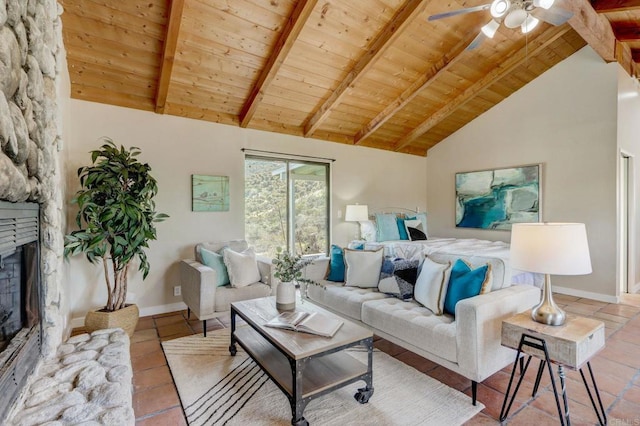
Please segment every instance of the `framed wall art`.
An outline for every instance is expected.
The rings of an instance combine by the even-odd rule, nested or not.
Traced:
[[[192,211],[197,212],[212,212],[229,211],[229,176],[219,176],[197,175],[192,176]]]
[[[463,228],[473,228],[497,230],[510,230],[513,223],[541,222],[541,164],[508,168],[456,173],[455,180],[456,202],[456,227]]]

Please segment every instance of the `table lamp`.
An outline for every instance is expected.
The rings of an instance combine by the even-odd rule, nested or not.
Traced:
[[[556,305],[553,299],[550,279],[550,275],[579,275],[588,274],[592,272],[585,225],[581,223],[522,223],[512,225],[510,255],[511,267],[518,270],[546,274],[540,303],[532,311],[532,319],[537,322],[549,325],[558,326],[564,324],[566,317],[565,313]]]
[[[368,210],[368,205],[361,205],[355,204],[357,205],[347,205],[345,213],[345,221],[353,222],[357,222],[366,221],[369,219]],[[356,233],[355,239],[358,239],[359,235],[360,234]]]

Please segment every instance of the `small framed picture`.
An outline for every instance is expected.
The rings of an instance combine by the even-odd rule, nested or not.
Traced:
[[[192,176],[192,211],[197,212],[212,212],[229,211],[229,176],[219,176],[197,175]]]

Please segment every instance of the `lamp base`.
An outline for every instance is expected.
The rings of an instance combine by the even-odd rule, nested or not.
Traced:
[[[535,307],[532,310],[531,316],[534,321],[544,324],[554,326],[560,326],[564,324],[566,319],[566,315],[564,311],[557,306],[553,300],[550,281],[550,277],[547,273],[545,276],[545,281],[542,292],[541,302]]]

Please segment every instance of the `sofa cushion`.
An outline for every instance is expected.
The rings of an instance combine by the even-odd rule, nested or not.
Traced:
[[[209,250],[201,246],[200,250],[200,254],[202,258],[202,263],[216,271],[217,277],[217,285],[220,286],[226,285],[230,283],[226,265],[225,266],[223,256],[219,254]]]
[[[438,252],[427,255],[429,258],[439,263],[452,262],[452,263],[461,258],[473,268],[477,268],[488,263],[491,265],[491,292],[501,288],[505,288],[511,286],[511,271],[510,269],[503,259],[495,257],[466,255],[443,253]]]
[[[362,250],[347,249],[344,249],[344,255],[346,267],[345,278],[346,285],[365,288],[377,288],[383,257],[383,250],[381,249],[372,251]]]
[[[330,254],[330,258],[328,270],[325,279],[329,281],[338,282],[343,282],[345,278],[345,265],[343,249],[336,245],[331,245]]]
[[[352,287],[327,281],[321,281],[325,288],[313,285],[307,285],[307,297],[313,301],[338,313],[357,320],[361,320],[362,303],[368,301],[386,298],[390,297],[377,291],[377,289]]]
[[[237,288],[246,286],[260,281],[261,277],[257,264],[256,256],[253,249],[249,248],[239,253],[229,248],[225,248],[222,253],[225,265],[228,273],[231,286]]]
[[[424,261],[414,289],[414,300],[429,309],[437,315],[442,315],[448,282],[451,270],[451,263],[447,262],[443,264],[438,263],[427,257]]]
[[[380,276],[380,280],[378,284],[378,291],[403,300],[407,300],[412,298],[417,277],[417,273],[419,264],[419,260],[409,260],[401,258],[392,258],[386,257],[383,261]]]
[[[474,269],[462,259],[458,259],[452,267],[444,304],[444,312],[455,316],[455,305],[461,300],[481,294],[486,293],[490,290],[490,286],[491,264],[486,264]]]
[[[395,298],[386,298],[386,299],[367,301],[362,308],[362,322],[381,331],[411,344],[425,351],[433,354],[452,362],[457,362],[456,339],[456,323],[450,315],[442,315],[438,316],[428,309],[415,302],[404,302]]]

